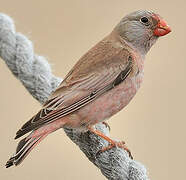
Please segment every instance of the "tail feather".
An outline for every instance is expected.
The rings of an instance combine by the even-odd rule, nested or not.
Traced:
[[[35,146],[48,135],[46,134],[36,137],[27,138],[29,137],[27,137],[23,139],[19,142],[17,147],[16,152],[7,162],[5,166],[7,167],[5,168],[7,168],[13,165],[17,165],[16,166],[20,164],[26,157]]]

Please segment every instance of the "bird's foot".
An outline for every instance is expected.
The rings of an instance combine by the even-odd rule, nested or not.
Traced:
[[[125,142],[123,141],[118,141],[120,142],[114,141],[112,143],[111,142],[109,146],[108,144],[108,146],[103,148],[96,153],[97,154],[99,154],[111,149],[115,147],[118,147],[123,149],[128,152],[130,158],[133,159],[131,152],[125,144]]]
[[[133,158],[130,151],[125,144],[125,143],[124,141],[120,141],[118,142],[113,140],[109,137],[105,135],[101,132],[92,128],[92,127],[87,128],[89,129],[89,131],[104,139],[109,142],[109,145],[106,147],[105,147],[97,152],[96,155],[98,155],[98,154],[113,148],[114,147],[118,147],[123,149],[129,153],[129,156],[132,160]]]

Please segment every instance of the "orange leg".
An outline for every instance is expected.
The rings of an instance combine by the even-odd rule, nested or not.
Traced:
[[[118,142],[113,140],[107,136],[106,136],[102,133],[101,132],[90,127],[89,128],[88,127],[89,131],[99,136],[104,139],[110,143],[110,145],[100,150],[98,153],[101,152],[103,152],[113,148],[113,147],[117,147],[121,148],[125,150],[129,153],[129,156],[132,160],[133,158],[130,151],[125,144],[125,143],[124,141]]]

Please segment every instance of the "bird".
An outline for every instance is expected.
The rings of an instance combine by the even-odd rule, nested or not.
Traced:
[[[18,143],[15,154],[7,161],[6,166],[7,168],[14,165],[16,166],[20,164],[35,146],[51,133],[61,128],[68,128],[75,129],[80,132],[85,132],[89,131],[104,139],[109,142],[109,146],[100,150],[103,152],[114,147],[124,147],[125,150],[128,150],[124,143],[115,141],[97,130],[93,127],[98,123],[103,123],[108,119],[128,105],[128,104],[135,95],[137,91],[140,87],[144,76],[144,62],[146,54],[155,43],[159,37],[163,36],[171,32],[171,29],[163,18],[158,14],[152,11],[144,10],[138,10],[127,15],[114,27],[110,34],[105,37],[80,58],[74,66],[69,72],[56,90],[51,95],[38,113],[35,115],[28,121],[17,131],[15,139],[17,139],[28,133],[30,133]]]

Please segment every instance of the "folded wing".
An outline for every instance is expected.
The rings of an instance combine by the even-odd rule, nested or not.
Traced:
[[[15,140],[16,139],[33,130],[37,129],[42,126],[52,122],[65,116],[77,110],[90,103],[100,96],[113,88],[118,85],[125,80],[130,73],[132,69],[132,59],[128,52],[128,51],[120,53],[120,50],[115,56],[107,57],[107,64],[101,65],[97,67],[97,71],[95,73],[93,70],[89,72],[84,76],[83,68],[81,68],[78,73],[76,69],[77,63],[67,76],[59,87],[53,94],[50,99],[46,102],[43,108],[32,118],[22,126],[20,130],[16,134]],[[95,64],[89,64],[93,66]]]

